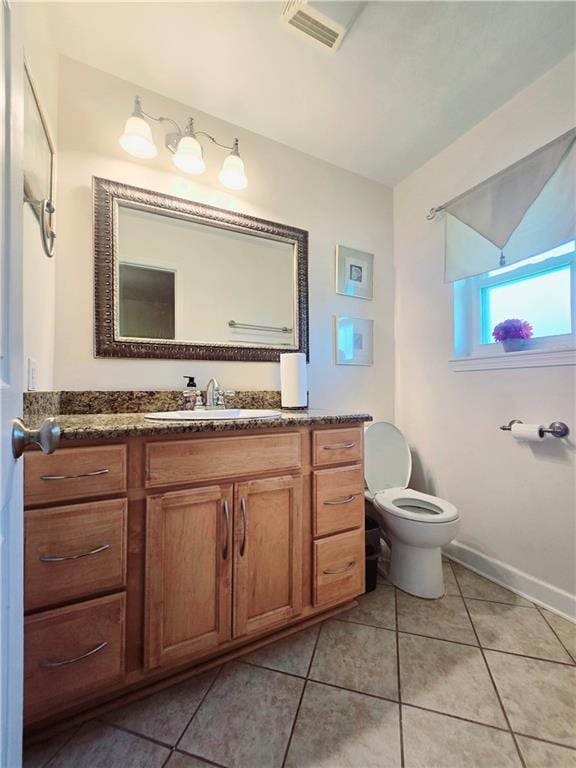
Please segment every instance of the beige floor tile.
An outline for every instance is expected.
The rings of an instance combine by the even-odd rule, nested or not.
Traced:
[[[517,739],[527,768],[576,768],[576,750],[547,743],[526,737],[518,736]]]
[[[50,768],[123,768],[161,768],[169,755],[169,749],[103,723],[90,722],[85,724],[50,762]]]
[[[557,661],[570,663],[572,660],[537,609],[533,608],[513,606],[476,600],[467,600],[468,607],[482,646],[491,649],[505,651]]]
[[[453,572],[451,564],[448,562],[443,562],[442,565],[444,579],[445,591],[445,595],[450,596],[460,596],[460,591]]]
[[[305,681],[288,675],[253,666],[233,662],[223,669],[182,738],[178,748],[200,757],[234,768],[246,768],[251,765],[260,768],[273,768],[281,766]]]
[[[522,605],[531,606],[532,604],[527,600],[464,567],[459,564],[453,563],[453,569],[464,597],[488,600],[515,605]]]
[[[216,669],[177,685],[173,686],[151,696],[106,714],[102,718],[107,722],[115,724],[170,745],[175,745],[185,729],[215,676]]]
[[[401,634],[399,638],[401,694],[403,702],[470,719],[484,724],[506,727],[506,723],[480,649],[439,640]]]
[[[304,695],[287,758],[286,768],[400,768],[400,738],[398,705],[358,693],[309,682]]]
[[[521,768],[521,763],[511,734],[482,725],[468,722],[450,717],[404,706],[402,712],[405,762],[405,768],[485,768]]]
[[[211,763],[207,763],[195,757],[178,752],[173,752],[165,767],[166,768],[208,768],[213,767]]]
[[[320,626],[318,625],[288,637],[254,652],[240,658],[240,660],[268,668],[305,677],[307,673],[314,649]]]
[[[424,635],[432,637],[477,645],[477,640],[464,603],[461,597],[449,596],[434,600],[421,599],[399,591],[397,595],[398,605],[398,622],[400,631]]]
[[[576,667],[490,651],[486,651],[486,656],[513,730],[520,733],[576,747]]]
[[[576,624],[547,610],[541,609],[543,614],[558,636],[563,644],[572,655],[573,658],[576,662]]]
[[[384,629],[338,621],[327,621],[322,627],[310,674],[311,679],[336,685],[352,690],[369,693],[393,699],[398,699],[396,656],[396,640],[395,633]]]
[[[26,747],[23,752],[23,768],[42,768],[63,746],[73,735],[77,731],[77,727],[65,731],[45,740]]]
[[[359,598],[359,605],[338,617],[341,620],[350,621],[380,627],[391,629],[395,629],[395,591],[393,587],[379,583],[374,591],[366,594]]]

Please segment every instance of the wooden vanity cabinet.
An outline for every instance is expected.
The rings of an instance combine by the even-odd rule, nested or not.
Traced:
[[[234,517],[235,521],[233,626],[235,638],[261,633],[296,617],[302,611],[302,536],[301,515],[302,477],[282,476],[239,483],[236,487]]]
[[[363,431],[360,422],[346,425],[255,430],[70,442],[49,457],[34,449],[25,453],[26,635],[25,725],[36,730],[108,702],[146,684],[188,674],[260,646],[295,629],[346,608],[364,590]]]
[[[231,639],[231,619],[230,608],[232,557],[232,517],[233,494],[231,485],[221,485],[151,496],[147,500],[146,526],[145,649],[146,665],[149,669],[194,658]]]

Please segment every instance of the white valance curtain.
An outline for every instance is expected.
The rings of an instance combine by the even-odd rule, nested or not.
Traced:
[[[436,210],[445,210],[446,233],[445,282],[451,282],[487,272],[541,253],[576,237],[576,128],[557,139]]]

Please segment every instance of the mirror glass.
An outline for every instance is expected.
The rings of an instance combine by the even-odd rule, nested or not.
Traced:
[[[296,247],[291,241],[241,232],[119,200],[116,212],[116,324],[118,340],[151,340],[203,344],[297,349]]]

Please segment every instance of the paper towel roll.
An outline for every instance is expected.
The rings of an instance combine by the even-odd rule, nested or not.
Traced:
[[[514,423],[511,427],[512,436],[517,440],[523,442],[539,442],[544,438],[544,434],[541,431],[543,425],[519,423]]]
[[[286,353],[280,355],[281,379],[281,402],[282,408],[306,408],[308,404],[307,379],[306,356],[304,353]]]

